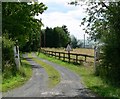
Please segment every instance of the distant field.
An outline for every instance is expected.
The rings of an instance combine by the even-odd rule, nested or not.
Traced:
[[[74,50],[69,53],[71,53],[84,54],[92,56],[94,56],[94,49],[90,49],[80,48],[75,48],[77,49],[72,49]],[[41,48],[49,51],[63,52],[68,52],[64,50],[66,49],[65,48]],[[87,58],[87,61],[92,62],[95,60],[92,58]],[[84,59],[84,57],[79,57],[82,58]]]
[[[71,53],[84,54],[85,54],[89,55],[94,56],[94,49],[90,49],[80,48],[76,48],[75,50],[74,48],[72,52],[71,50]],[[41,48],[44,49],[51,51],[55,51],[66,52],[68,51],[65,51],[65,48]]]

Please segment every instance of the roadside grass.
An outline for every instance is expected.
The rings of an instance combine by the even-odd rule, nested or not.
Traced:
[[[2,58],[0,58],[0,93],[2,90]],[[2,36],[0,36],[0,57],[2,57]]]
[[[88,66],[78,65],[70,64],[66,62],[64,62],[55,58],[51,57],[49,57],[41,53],[39,55],[40,58],[46,59],[53,62],[65,67],[78,74],[82,79],[82,81],[83,85],[94,92],[99,96],[108,97],[112,97],[119,98],[120,96],[120,88],[116,87],[113,86],[108,84],[103,80],[99,77],[94,75],[94,73],[93,66]]]
[[[21,60],[22,64],[19,72],[17,72],[16,76],[11,76],[10,78],[4,79],[3,77],[2,86],[2,92],[5,92],[9,90],[13,89],[22,85],[27,81],[29,80],[32,75],[32,69],[30,64],[25,60]]]
[[[59,72],[53,67],[38,59],[34,57],[33,58],[31,54],[29,54],[27,55],[31,58],[37,63],[44,68],[48,75],[48,87],[51,88],[52,88],[57,85],[60,81],[61,77]]]
[[[0,72],[0,92],[2,92],[2,74]]]

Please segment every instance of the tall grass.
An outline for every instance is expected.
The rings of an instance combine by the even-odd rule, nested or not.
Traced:
[[[12,89],[20,86],[21,85],[22,85],[30,78],[32,74],[32,70],[31,66],[26,60],[22,60],[22,65],[19,72],[18,70],[16,73],[16,75],[12,75],[8,77],[4,78],[3,77],[2,86],[2,91],[4,92]]]

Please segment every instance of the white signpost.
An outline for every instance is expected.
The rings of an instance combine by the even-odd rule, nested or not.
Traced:
[[[66,51],[68,51],[68,57],[70,63],[70,51],[72,51],[72,49],[69,43],[66,48]]]
[[[14,55],[15,63],[17,67],[18,71],[20,68],[20,63],[19,50],[19,46],[14,46],[13,51],[14,49]]]
[[[66,48],[66,52],[67,50],[69,54],[71,50],[72,52],[72,49],[69,43]]]

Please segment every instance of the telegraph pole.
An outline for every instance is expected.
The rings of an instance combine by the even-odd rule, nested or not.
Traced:
[[[45,48],[46,40],[46,33],[44,31],[44,46]]]
[[[40,38],[39,40],[40,44],[39,42],[38,54],[39,56],[40,52],[42,43],[41,37],[42,35],[41,29],[40,31]]]
[[[85,33],[84,35],[84,49],[85,47]]]

